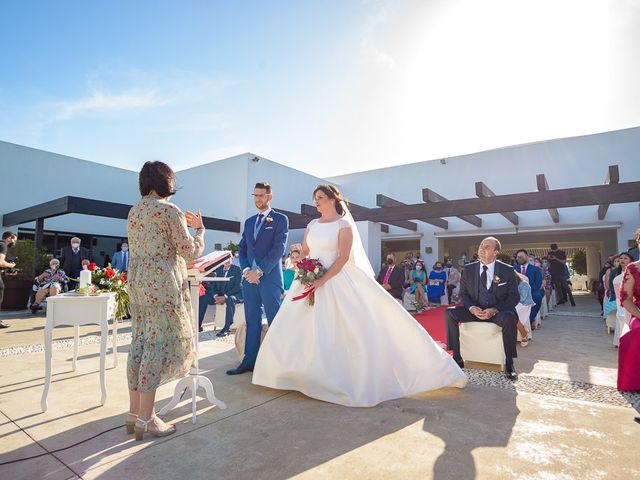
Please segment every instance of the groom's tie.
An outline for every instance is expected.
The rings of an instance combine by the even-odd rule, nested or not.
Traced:
[[[256,239],[259,231],[264,214],[260,213],[257,218],[256,223],[254,229],[254,240]]]

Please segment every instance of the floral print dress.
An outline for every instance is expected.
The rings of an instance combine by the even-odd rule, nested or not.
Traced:
[[[127,366],[128,385],[130,390],[145,393],[154,391],[162,384],[187,375],[194,360],[193,332],[191,323],[192,311],[187,276],[186,262],[200,256],[204,248],[203,231],[193,237],[189,234],[185,216],[178,207],[166,201],[150,196],[145,196],[129,212],[127,225],[130,254],[128,277],[131,303],[132,339]]]

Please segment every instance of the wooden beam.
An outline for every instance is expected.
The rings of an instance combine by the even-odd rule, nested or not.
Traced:
[[[619,170],[618,165],[609,165],[607,173],[604,183],[605,185],[612,184],[619,184]],[[600,204],[598,208],[598,220],[604,220],[606,216],[607,212],[609,208],[609,204]]]
[[[539,192],[545,192],[549,191],[549,187],[546,178],[544,174],[539,174],[536,176],[537,188]],[[548,211],[554,223],[559,223],[559,213],[557,208],[549,208]]]
[[[380,223],[372,215],[373,209],[350,203],[349,208],[355,221],[370,221]],[[394,221],[384,222],[386,223],[413,231],[417,231],[417,223],[405,220],[396,220]],[[301,214],[311,216],[315,218],[319,217],[316,207],[308,204],[301,204]]]
[[[611,204],[640,202],[640,181],[615,184],[581,187],[535,192],[501,195],[493,197],[460,199],[437,203],[420,203],[403,206],[379,208],[372,211],[373,221],[386,222],[401,219],[427,217],[446,217],[475,214],[488,214],[510,210],[519,212],[524,211],[599,205],[604,197]]]
[[[391,207],[402,206],[406,205],[406,204],[386,196],[382,194],[377,194],[376,199],[376,203],[378,207]],[[424,222],[443,229],[448,229],[448,221],[444,219],[440,218],[416,218],[413,220],[418,220]]]
[[[289,220],[289,228],[293,230],[294,229],[305,229],[308,224],[313,218],[302,214],[278,208],[275,208],[275,210],[287,216]]]
[[[428,188],[424,188],[422,191],[423,197],[423,201],[426,203],[434,203],[447,202],[447,199],[441,195]],[[464,221],[469,223],[477,227],[482,227],[482,219],[475,215],[458,215],[457,217]]]
[[[130,205],[84,198],[71,196],[67,196],[3,215],[3,226],[12,226],[35,221],[39,218],[44,219],[72,213],[111,218],[126,219],[132,206]],[[221,219],[213,217],[202,217],[206,229],[240,233],[240,222]]]
[[[494,192],[483,182],[475,182],[476,195],[481,198],[492,197],[496,196]],[[518,215],[511,211],[509,212],[499,212],[500,214],[514,225],[519,225],[519,219]]]

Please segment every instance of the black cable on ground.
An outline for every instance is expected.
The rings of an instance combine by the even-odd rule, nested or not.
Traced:
[[[77,446],[87,442],[109,432],[124,428],[124,424],[105,430],[85,439],[68,446],[49,451],[44,448],[41,444],[33,439],[36,444],[47,451],[40,454],[8,461],[0,463],[0,466],[16,463],[41,457],[54,454]],[[215,424],[219,422],[236,416],[256,408],[283,397],[292,392],[288,392],[278,396],[230,415],[223,417],[184,433],[176,436],[175,438],[199,429]],[[10,419],[20,430],[31,438],[32,438],[28,433],[13,421]]]

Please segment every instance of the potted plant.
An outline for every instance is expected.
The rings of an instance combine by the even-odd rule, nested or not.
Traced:
[[[11,261],[16,258],[16,273],[12,274],[4,273],[3,278],[5,286],[5,291],[2,306],[2,310],[22,310],[27,308],[28,299],[31,294],[36,273],[35,256],[34,258],[35,245],[33,240],[27,239],[19,239],[15,246],[9,249],[7,253],[7,259]],[[48,265],[49,257],[47,250],[43,248],[39,253],[38,260],[40,265]]]

